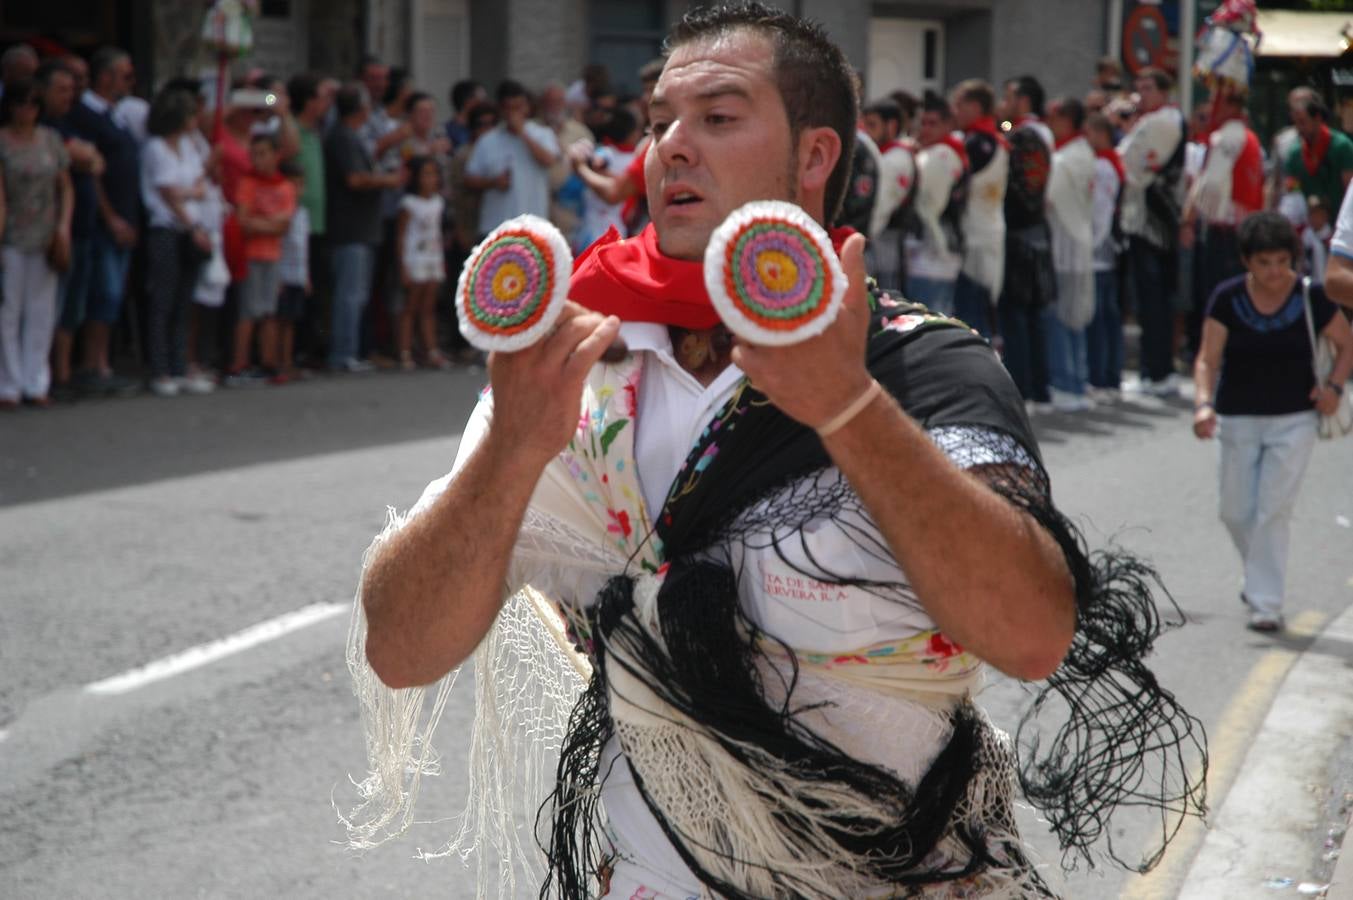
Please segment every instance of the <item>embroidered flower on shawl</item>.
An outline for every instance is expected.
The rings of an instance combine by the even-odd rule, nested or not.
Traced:
[[[885,330],[891,330],[900,333],[906,333],[911,331],[928,321],[926,316],[910,314],[899,316],[889,319],[884,319],[882,324]]]
[[[628,539],[632,533],[631,523],[629,513],[625,510],[617,510],[608,508],[607,513],[612,522],[607,529],[609,533],[620,534],[623,538]]]
[[[931,634],[927,647],[930,657],[934,659],[946,659],[960,654],[964,652],[960,646],[951,641],[942,632],[936,631]]]

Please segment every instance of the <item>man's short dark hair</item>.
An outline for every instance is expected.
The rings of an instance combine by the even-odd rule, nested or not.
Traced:
[[[14,110],[30,102],[38,103],[39,113],[39,118],[42,114],[42,97],[37,82],[30,78],[23,78],[5,83],[3,96],[0,96],[0,126],[9,124]]]
[[[341,86],[336,93],[334,102],[337,116],[341,119],[345,119],[359,112],[370,105],[370,100],[364,85],[358,82],[350,82]]]
[[[1084,128],[1087,130],[1097,131],[1112,140],[1115,134],[1113,124],[1107,116],[1102,113],[1097,112],[1088,114],[1085,119]]]
[[[915,96],[904,90],[898,89],[889,93],[888,98],[895,102],[901,111],[903,124],[908,123],[916,117],[922,102]]]
[[[181,132],[189,120],[198,110],[198,99],[187,91],[180,88],[167,88],[162,90],[152,99],[147,116],[146,129],[151,136],[164,137]]]
[[[120,62],[123,58],[129,58],[129,54],[120,48],[111,46],[105,46],[95,51],[89,62],[89,79],[91,85],[97,85],[99,79],[104,72]]]
[[[1076,131],[1081,131],[1085,125],[1086,111],[1084,103],[1078,98],[1071,96],[1063,96],[1053,101],[1052,105],[1061,116],[1065,117]]]
[[[463,111],[470,100],[483,87],[480,82],[470,79],[463,79],[454,83],[450,92],[450,100],[454,109],[458,113]]]
[[[922,113],[930,112],[939,114],[945,120],[953,119],[953,112],[952,108],[944,96],[932,90],[927,89],[921,102]]]
[[[976,103],[982,111],[983,116],[990,116],[994,114],[995,104],[995,92],[990,84],[980,79],[968,79],[961,82],[953,89],[953,96],[957,102],[969,102]]]
[[[1151,79],[1162,93],[1169,93],[1172,89],[1174,85],[1174,80],[1168,73],[1161,69],[1156,67],[1147,67],[1140,70],[1137,74],[1137,79],[1146,78]]]
[[[496,93],[496,100],[500,104],[517,97],[530,97],[529,93],[521,82],[511,79],[505,79],[499,83]]]
[[[1262,211],[1250,215],[1240,224],[1237,235],[1241,259],[1247,259],[1259,253],[1279,251],[1289,252],[1294,260],[1298,259],[1301,251],[1296,231],[1290,221],[1283,215],[1274,211]]]
[[[1016,96],[1025,98],[1029,103],[1031,113],[1041,118],[1045,113],[1046,94],[1039,81],[1033,75],[1024,75],[1010,80],[1008,84],[1012,85]]]
[[[374,54],[364,54],[359,60],[354,73],[356,77],[360,77],[364,75],[367,68],[373,65],[383,66],[384,64],[380,57]]]
[[[698,7],[691,10],[675,25],[664,46],[667,53],[684,44],[718,37],[743,28],[762,35],[772,42],[774,77],[788,117],[794,147],[805,128],[830,127],[840,138],[841,155],[829,177],[824,194],[825,221],[835,221],[845,195],[853,154],[858,105],[853,69],[843,53],[820,25],[757,2],[734,6]]]
[[[299,73],[294,75],[287,81],[286,88],[292,113],[296,114],[300,113],[308,102],[318,96],[320,80],[318,76],[312,73]]]
[[[876,115],[885,122],[894,122],[901,126],[903,119],[902,111],[898,104],[890,99],[879,99],[866,104],[861,111],[861,115]]]
[[[47,59],[40,64],[36,70],[34,77],[42,89],[50,87],[53,76],[59,73],[64,73],[74,78],[74,72],[63,59]]]
[[[429,93],[422,91],[413,91],[406,100],[404,106],[404,112],[406,115],[412,112],[413,108],[420,102],[425,101],[433,101],[433,97]]]

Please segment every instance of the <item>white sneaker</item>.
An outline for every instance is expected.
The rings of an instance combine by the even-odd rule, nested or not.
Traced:
[[[376,368],[372,363],[355,358],[348,358],[340,367],[342,371],[356,374],[372,372]]]
[[[200,373],[181,377],[177,383],[181,391],[188,394],[203,395],[212,393],[216,388],[216,383],[210,378]]]
[[[149,385],[151,392],[160,397],[172,397],[178,395],[180,388],[175,379],[169,377],[153,378]]]
[[[1083,394],[1076,394],[1054,388],[1050,388],[1052,406],[1054,411],[1062,413],[1074,413],[1087,411],[1093,409],[1094,403],[1089,397]]]
[[[1143,392],[1155,397],[1166,398],[1179,397],[1179,387],[1177,376],[1173,373],[1160,380],[1143,379]]]

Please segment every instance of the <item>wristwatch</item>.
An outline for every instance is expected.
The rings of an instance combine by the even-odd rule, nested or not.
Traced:
[[[1327,381],[1325,386],[1334,391],[1338,396],[1342,397],[1344,393],[1344,386],[1331,381]]]

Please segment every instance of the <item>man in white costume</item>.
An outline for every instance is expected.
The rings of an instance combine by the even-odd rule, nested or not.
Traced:
[[[1141,117],[1118,147],[1127,174],[1121,209],[1121,226],[1129,242],[1126,257],[1130,289],[1141,331],[1141,379],[1144,390],[1165,397],[1177,392],[1173,356],[1174,334],[1174,294],[1177,288],[1177,254],[1182,196],[1181,182],[1187,124],[1180,110],[1168,101],[1173,79],[1161,70],[1150,68],[1140,71],[1136,81]]]
[[[1057,302],[1043,311],[1047,336],[1051,398],[1054,408],[1070,412],[1084,411],[1093,405],[1087,391],[1089,378],[1086,331],[1095,313],[1093,261],[1093,186],[1097,158],[1084,133],[1085,108],[1077,98],[1064,97],[1050,103],[1046,117],[1056,145],[1047,195],[1053,262],[1058,288]]]
[[[868,234],[870,238],[869,253],[870,268],[881,287],[886,290],[901,291],[905,273],[904,260],[902,255],[903,241],[902,221],[909,205],[916,180],[916,143],[906,136],[908,125],[901,107],[891,98],[872,102],[863,108],[863,125],[879,150],[879,177],[874,209]]]
[[[861,235],[832,234],[850,284],[843,312],[820,337],[777,349],[731,341],[699,286],[705,243],[728,214],[752,199],[792,200],[819,222],[831,221],[846,189],[857,106],[849,64],[820,28],[760,4],[694,10],[676,26],[651,106],[653,142],[644,165],[653,224],[638,237],[606,244],[578,263],[560,324],[535,347],[489,357],[490,390],[471,416],[450,474],[433,481],[408,516],[393,523],[368,553],[350,650],[374,766],[353,843],[369,847],[385,828],[405,828],[446,684],[424,733],[417,734],[424,686],[440,681],[474,653],[479,707],[470,769],[476,808],[450,850],[479,845],[481,892],[515,897],[515,865],[543,864],[547,896],[655,898],[1051,896],[1022,849],[1011,814],[1015,762],[1008,742],[972,704],[983,661],[1021,679],[1051,677],[1069,650],[1078,621],[1124,621],[1104,604],[1151,601],[1141,575],[1088,560],[1073,526],[1057,512],[1016,392],[987,345],[969,331],[867,288]],[[1091,773],[1099,800],[1141,796],[1133,781],[1115,777],[1169,729],[1192,731],[1139,662],[1154,633],[1109,642],[1091,632],[1077,636],[1074,665],[1112,661],[1114,705],[1132,708],[1100,735],[1084,720],[1065,726],[1054,744],[1111,746],[1113,760],[1035,754],[1021,781],[1057,811],[1064,838],[1082,852],[1108,819],[1102,803],[1085,803]],[[553,789],[521,803],[537,820],[544,860],[524,847],[518,828],[496,805],[525,746],[556,749],[558,766],[525,772],[528,785],[554,775]],[[515,678],[528,672],[564,709],[550,719]],[[1050,679],[1047,690],[1086,700],[1076,677]],[[1194,802],[1198,786],[1172,763]]]
[[[920,149],[916,158],[918,181],[906,241],[907,273],[906,297],[944,315],[954,315],[954,289],[963,262],[961,221],[966,205],[968,178],[967,154],[963,141],[952,133],[954,124],[951,108],[945,98],[928,91],[923,99],[919,133]]]
[[[970,180],[967,207],[963,219],[964,263],[955,288],[955,314],[988,338],[995,333],[995,302],[1001,293],[1004,280],[1006,228],[1004,207],[1009,171],[1009,144],[995,122],[995,93],[987,82],[974,79],[962,82],[953,89],[951,98],[957,129],[962,132],[969,163]]]

